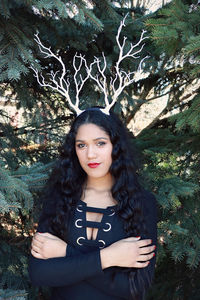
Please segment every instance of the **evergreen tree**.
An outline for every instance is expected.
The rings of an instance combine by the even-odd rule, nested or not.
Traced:
[[[200,288],[200,273],[198,268],[200,260],[200,241],[199,237],[200,229],[200,219],[199,210],[200,206],[199,187],[200,178],[198,173],[200,158],[199,152],[200,131],[199,125],[200,111],[199,106],[200,102],[199,91],[199,54],[200,28],[199,24],[200,16],[200,8],[196,2],[175,0],[146,21],[147,28],[151,31],[151,38],[155,46],[155,52],[163,69],[157,68],[155,72],[163,73],[160,77],[159,89],[164,90],[168,85],[170,90],[168,105],[164,111],[162,119],[155,120],[153,126],[139,135],[138,140],[148,160],[145,160],[147,177],[154,186],[160,208],[159,237],[160,242],[158,259],[157,278],[152,295],[152,299],[198,299]],[[166,115],[166,112],[174,111],[173,116]]]
[[[30,68],[31,64],[41,69],[46,64],[46,60],[42,57],[34,40],[34,34],[39,31],[40,37],[63,56],[69,67],[70,72],[73,57],[76,51],[88,52],[91,42],[97,34],[102,32],[103,22],[99,16],[103,10],[104,18],[108,17],[115,22],[121,18],[108,1],[101,1],[101,4],[96,4],[96,12],[83,1],[22,1],[9,1],[3,0],[0,4],[0,17],[1,27],[0,32],[1,48],[0,55],[1,63],[0,68],[1,96],[6,97],[5,109],[0,110],[1,120],[0,140],[1,146],[0,185],[0,217],[1,221],[0,230],[1,237],[0,250],[0,299],[37,299],[38,289],[32,289],[28,280],[27,267],[27,260],[30,250],[30,241],[35,229],[35,223],[38,219],[41,204],[37,200],[51,169],[53,160],[57,154],[57,149],[67,130],[67,125],[71,118],[67,110],[67,103],[61,97],[39,87]],[[17,109],[23,108],[24,125],[20,123],[18,127],[12,126],[12,120],[6,112],[6,108],[14,99]],[[51,68],[51,62],[49,61],[46,69]]]
[[[149,299],[181,300],[198,299],[200,276],[198,268],[200,258],[199,217],[199,137],[200,133],[199,122],[200,115],[199,78],[200,8],[196,2],[175,0],[156,12],[147,15],[145,7],[131,1],[128,9],[125,1],[93,1],[88,4],[84,1],[52,1],[48,0],[34,1],[11,1],[2,0],[0,4],[0,54],[1,62],[0,66],[1,96],[7,95],[7,105],[14,98],[18,109],[24,108],[24,124],[17,127],[11,126],[12,122],[5,112],[6,108],[0,111],[1,119],[0,141],[1,145],[0,183],[0,217],[1,221],[0,268],[0,299],[36,299],[39,290],[30,288],[27,273],[27,260],[31,238],[34,232],[41,205],[38,201],[41,189],[45,182],[57,154],[57,149],[67,130],[67,125],[71,123],[72,115],[67,111],[68,106],[64,98],[48,89],[44,89],[39,86],[30,69],[31,65],[48,73],[52,68],[58,70],[58,64],[42,56],[34,40],[34,35],[37,31],[43,43],[62,57],[70,76],[73,76],[72,60],[76,52],[81,53],[90,61],[96,56],[101,57],[103,51],[108,62],[107,76],[114,76],[113,67],[117,59],[118,51],[115,39],[119,22],[128,11],[127,25],[123,30],[129,44],[138,41],[142,29],[146,27],[148,37],[142,56],[150,55],[144,66],[145,77],[136,81],[124,91],[115,109],[128,125],[142,105],[154,101],[159,102],[164,93],[168,98],[167,106],[163,110],[133,141],[142,153],[142,165],[140,172],[143,176],[143,184],[155,193],[159,207],[159,244],[156,277],[154,287],[149,295]],[[94,86],[93,81],[88,81],[85,90],[81,94],[81,108],[96,104],[102,104],[102,95]],[[122,65],[125,70],[134,70],[139,62],[127,59]]]

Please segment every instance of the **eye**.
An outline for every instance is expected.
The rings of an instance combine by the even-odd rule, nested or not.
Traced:
[[[97,145],[100,146],[104,146],[106,143],[103,141],[99,141]]]
[[[76,145],[78,146],[76,147],[80,148],[80,149],[85,147],[85,144],[81,143]]]

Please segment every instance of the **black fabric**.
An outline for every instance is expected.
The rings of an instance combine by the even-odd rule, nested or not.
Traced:
[[[67,234],[68,238],[68,243],[66,257],[47,259],[48,260],[37,259],[31,256],[29,263],[29,272],[32,283],[37,286],[47,286],[52,287],[52,300],[109,300],[132,299],[130,291],[129,278],[125,268],[114,267],[101,270],[100,249],[105,247],[127,236],[123,228],[123,221],[115,211],[115,206],[109,207],[102,211],[103,215],[100,227],[97,234],[96,240],[87,240],[86,227],[82,226],[81,222],[76,221],[80,219],[86,222],[86,211],[90,211],[86,203],[80,200],[73,212],[70,222],[69,230]],[[152,239],[152,243],[156,245],[157,236],[156,223],[156,205],[155,198],[150,192],[144,192],[144,214],[146,221],[146,227],[149,234],[142,234],[141,238],[148,238]],[[135,287],[140,290],[141,280],[141,275],[146,286],[151,284],[148,279],[152,280],[154,274],[155,262],[155,256],[151,261],[148,267],[141,269],[134,269],[135,274],[134,281]],[[38,232],[47,232],[47,219],[50,214],[50,210],[47,215],[44,210],[39,222]]]

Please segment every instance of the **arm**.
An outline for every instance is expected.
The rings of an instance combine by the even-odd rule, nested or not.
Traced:
[[[113,259],[114,253],[116,253],[116,247],[115,243],[108,247],[107,247],[100,251],[101,262],[103,270],[101,274],[94,276],[85,279],[88,283],[103,291],[108,294],[126,299],[131,299],[130,285],[128,268],[112,267],[120,264],[116,262],[116,258]],[[132,269],[134,278],[134,290],[136,294],[138,290],[141,295],[144,286],[146,291],[150,286],[153,278],[155,266],[155,255],[150,261],[148,265],[139,266]],[[151,194],[148,193],[146,199],[146,203],[144,211],[146,218],[146,227],[148,230],[148,234],[143,234],[142,238],[144,239],[148,238],[152,239],[152,244],[156,246],[157,232],[157,227],[156,206],[155,197]],[[81,252],[76,248],[68,244],[67,249],[67,257],[78,257]],[[121,255],[120,262],[122,265],[128,262],[123,262],[122,256],[125,256],[120,254]],[[126,257],[127,255],[127,246],[121,250],[126,249]],[[141,279],[142,277],[143,284],[141,284]],[[133,239],[129,237],[129,244],[131,239]],[[115,249],[112,247],[115,246]]]
[[[129,275],[127,270],[119,268],[109,268],[104,270],[103,275],[99,275],[104,277],[104,284],[99,284],[99,276],[88,279],[89,283],[102,290],[112,295],[120,297],[126,299],[131,299],[130,285],[129,280]],[[153,194],[146,192],[144,202],[145,200],[144,207],[144,214],[146,221],[146,228],[148,229],[148,233],[142,235],[142,239],[152,239],[152,244],[155,245],[157,244],[157,213],[156,200]],[[141,295],[143,292],[143,283],[146,291],[148,290],[152,283],[155,269],[156,255],[150,261],[147,267],[141,268],[133,268],[134,276],[134,285],[133,283],[134,293],[138,291]],[[113,274],[115,274],[114,279]]]
[[[101,274],[94,276],[85,280],[90,284],[93,286],[102,291],[106,294],[122,298],[123,299],[131,299],[130,286],[129,282],[128,273],[126,272],[121,268],[110,267],[103,270]],[[77,249],[70,245],[68,245],[67,252],[67,256],[72,256],[76,257],[80,254],[80,250]]]
[[[131,269],[125,268],[109,267],[104,269],[102,274],[98,276],[87,279],[87,282],[108,294],[120,297],[124,299],[132,299],[130,288],[129,275],[128,270]],[[146,191],[145,196],[144,215],[146,219],[146,228],[148,229],[148,233],[142,235],[142,239],[152,239],[152,244],[156,246],[157,238],[157,214],[156,201],[154,195]],[[142,290],[144,285],[146,291],[150,287],[153,279],[155,267],[155,262],[156,260],[155,255],[150,261],[150,263],[142,268],[132,268],[134,279],[134,294],[137,290],[141,295],[143,292]],[[68,255],[77,255],[78,250],[70,246],[69,245],[69,250]],[[112,256],[108,254],[108,260],[110,261]],[[106,251],[106,248],[100,251]],[[140,283],[142,278],[143,284]]]
[[[101,275],[102,272],[100,256],[100,251],[98,250],[87,254],[80,254],[76,256],[72,257],[62,257],[46,259],[39,259],[32,256],[29,261],[29,272],[30,278],[33,284],[39,286],[49,286],[53,287],[69,285],[80,281],[85,280],[91,277]]]
[[[46,260],[38,260],[32,257],[32,263],[31,261],[29,270],[33,283],[40,285],[57,286],[71,284],[82,280],[86,280],[91,284],[109,294],[119,296],[125,299],[129,299],[130,295],[129,280],[129,275],[120,268],[110,268],[108,268],[115,265],[119,267],[121,262],[124,267],[130,267],[130,265],[126,265],[127,262],[122,260],[122,256],[126,258],[127,255],[123,255],[127,249],[131,244],[136,245],[135,243],[130,243],[130,240],[135,238],[129,238],[117,242],[102,250],[93,252],[92,253],[82,254],[75,248],[69,245],[67,247],[67,257],[57,259],[53,258]],[[154,258],[148,266],[145,261],[153,257],[142,259],[141,258],[136,260],[139,261],[143,260],[145,263],[137,263],[131,267],[138,267],[138,269],[134,269],[135,272],[134,277],[134,284],[137,289],[140,288],[140,282],[139,278],[141,274],[147,288],[150,284],[146,275],[148,272],[151,279],[154,270],[155,260]],[[148,216],[147,228],[151,228],[148,237],[152,238],[155,246],[156,236],[156,223],[154,205]],[[120,260],[120,262],[111,261],[110,257],[114,257],[112,253],[118,253]],[[121,251],[121,252],[112,246],[117,243],[123,245]],[[83,270],[82,276],[79,274],[73,273],[75,269],[79,269]],[[143,247],[144,240],[142,240],[137,242]],[[37,277],[38,271],[42,276],[42,280]],[[150,249],[148,253],[153,251],[152,247],[147,247]],[[150,201],[150,205],[152,208],[152,200],[146,199]],[[128,245],[121,241],[125,241],[128,240]],[[133,257],[135,256],[135,252],[133,250],[130,254],[134,253]],[[55,271],[51,275],[52,267]],[[69,281],[67,277],[71,277]],[[85,273],[86,268],[88,272]],[[102,278],[104,283],[102,285]],[[103,272],[102,269],[106,269]],[[72,272],[74,276],[71,276]],[[40,225],[40,230],[42,229]],[[113,279],[114,272],[115,274]],[[153,199],[155,203],[154,197]],[[96,252],[96,256],[94,256]]]
[[[155,196],[151,193],[145,191],[144,198],[143,209],[145,222],[146,232],[142,232],[142,239],[150,239],[152,240],[152,244],[156,246],[157,244],[157,209]],[[147,291],[151,285],[153,280],[155,270],[156,256],[156,252],[154,248],[155,254],[148,265],[149,266],[147,266],[143,268],[137,268],[137,267],[133,269],[134,273],[134,279],[132,285],[133,290],[135,295],[138,291],[140,295],[142,295],[144,290]]]
[[[102,274],[86,279],[88,283],[107,294],[125,299],[132,299],[130,288],[129,273],[129,268],[112,267],[108,267],[103,270]],[[134,276],[134,282],[136,289],[140,288],[141,283],[139,277],[139,272],[143,273],[141,275],[145,282],[146,288],[148,288],[150,284],[147,275],[153,273],[155,265],[155,259],[151,259],[151,261],[149,265],[143,268],[133,268]],[[78,255],[79,250],[69,245],[68,246],[68,255],[74,255],[74,256]]]
[[[47,233],[39,234],[38,232],[33,239],[31,252],[33,255],[30,260],[29,267],[30,278],[35,285],[59,286],[68,285],[100,275],[104,275],[102,270],[111,266],[120,265],[125,267],[131,265],[140,267],[142,268],[147,265],[146,260],[152,258],[152,254],[148,255],[143,255],[152,251],[152,247],[142,247],[149,244],[150,240],[140,240],[137,238],[126,238],[114,243],[100,251],[100,250],[93,251],[85,254],[81,253],[76,249],[68,244],[67,246],[67,257],[66,254],[66,243],[57,237]],[[128,260],[124,254],[125,259],[120,259],[126,250],[128,253]],[[112,254],[112,260],[110,258]]]
[[[53,205],[47,205],[43,210],[42,214],[40,217],[38,228],[39,233],[40,232],[44,234],[36,234],[37,238],[36,248],[33,253],[33,246],[32,244],[31,256],[29,260],[29,265],[28,269],[30,278],[33,284],[39,286],[48,286],[52,287],[69,285],[80,281],[85,280],[90,277],[99,275],[103,272],[101,267],[100,252],[99,250],[93,252],[88,254],[84,254],[80,253],[74,257],[66,257],[66,249],[67,244],[63,241],[63,243],[59,244],[56,242],[61,239],[46,233],[49,229],[48,219],[55,213],[55,209]],[[54,257],[47,259],[48,255],[44,254],[44,252],[39,252],[48,249],[52,250],[53,242],[57,243],[54,248]],[[61,251],[62,255],[57,255],[58,251],[60,254],[60,246],[65,247],[65,249]],[[35,241],[35,236],[32,240]],[[62,257],[55,257],[57,256],[64,256]],[[54,237],[55,239],[51,238]]]

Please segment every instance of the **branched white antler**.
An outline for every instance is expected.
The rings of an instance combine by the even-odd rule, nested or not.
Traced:
[[[90,76],[97,84],[104,94],[105,98],[104,97],[106,106],[110,105],[109,104],[108,98],[108,94],[106,78],[105,73],[104,73],[107,67],[107,64],[106,59],[104,55],[104,53],[102,53],[103,59],[103,63],[104,65],[102,69],[101,66],[101,60],[99,58],[95,57],[93,63],[91,64],[90,71]],[[99,74],[98,73],[95,77],[92,73],[92,67],[95,63],[97,67],[97,69],[99,72]],[[99,77],[99,75],[100,73],[101,77]]]
[[[130,72],[126,73],[125,71],[120,68],[120,63],[126,58],[132,58],[137,59],[141,57],[137,55],[142,51],[145,44],[141,43],[148,37],[143,37],[146,32],[144,29],[142,32],[139,41],[135,44],[130,44],[129,50],[125,54],[125,49],[127,37],[123,36],[123,41],[124,42],[120,43],[120,35],[123,27],[125,27],[125,21],[128,13],[121,22],[118,30],[116,38],[117,44],[119,48],[119,54],[118,59],[115,65],[116,74],[114,79],[110,78],[110,88],[112,97],[112,101],[110,104],[108,101],[108,91],[106,86],[106,82],[104,72],[106,68],[106,61],[103,53],[104,67],[101,71],[99,65],[97,65],[101,75],[103,79],[103,88],[100,89],[104,92],[106,105],[105,109],[102,109],[103,112],[109,114],[110,108],[114,105],[117,100],[118,96],[120,95],[124,88],[134,82],[136,73],[141,72],[141,68],[144,61],[148,56],[144,57],[140,62],[137,71]],[[96,81],[100,79],[97,75],[95,78],[93,77],[98,84],[99,88],[102,85]],[[97,58],[96,61],[101,62]]]
[[[78,115],[83,111],[79,109],[79,95],[86,81],[90,78],[96,82],[99,89],[103,92],[106,105],[104,109],[101,109],[104,113],[109,114],[110,108],[114,105],[124,88],[134,82],[135,76],[136,73],[141,72],[143,62],[148,56],[144,57],[140,62],[137,71],[126,72],[120,68],[120,63],[127,58],[132,58],[136,59],[140,58],[139,54],[142,50],[145,44],[141,43],[148,37],[143,37],[146,31],[142,31],[139,41],[135,44],[130,43],[129,50],[125,52],[126,43],[127,37],[124,36],[122,42],[120,42],[120,35],[123,27],[125,27],[125,21],[128,13],[121,22],[117,32],[116,41],[119,48],[119,56],[114,68],[116,72],[114,79],[111,78],[109,88],[105,73],[107,66],[105,55],[102,53],[103,61],[102,63],[100,58],[95,57],[92,63],[88,66],[87,62],[84,56],[75,54],[73,61],[73,66],[75,71],[73,77],[76,91],[75,104],[71,101],[69,93],[70,83],[69,78],[66,78],[66,68],[61,57],[56,55],[52,52],[50,47],[48,48],[43,45],[37,34],[35,34],[35,40],[39,47],[41,53],[45,55],[45,58],[53,58],[57,60],[61,66],[61,71],[56,71],[55,73],[52,69],[48,75],[47,73],[49,82],[46,81],[43,75],[39,73],[37,69],[31,67],[40,86],[52,88],[54,90],[58,92],[66,98],[70,105]],[[84,68],[85,73],[84,78],[79,72]],[[93,67],[95,66],[97,70],[97,74],[93,74]],[[108,95],[112,95],[112,101],[109,103]]]
[[[73,59],[73,66],[75,71],[74,76],[74,81],[76,89],[76,101],[75,106],[78,107],[79,103],[79,94],[82,89],[84,84],[88,79],[90,76],[90,72],[91,64],[89,69],[86,59],[81,54],[79,55],[76,53]],[[86,75],[84,79],[80,73],[79,77],[79,80],[77,80],[77,76],[78,76],[80,70],[81,70],[83,64],[84,62],[86,73]],[[80,62],[77,68],[76,64],[76,58],[79,58],[80,60]],[[77,115],[78,115],[82,112],[79,108],[79,111],[77,111]]]
[[[85,58],[81,55],[75,55],[73,59],[73,66],[75,70],[74,77],[74,81],[76,89],[76,100],[75,105],[71,100],[69,92],[70,83],[68,77],[66,80],[66,68],[64,63],[61,57],[54,54],[51,49],[44,46],[41,41],[37,34],[35,34],[35,40],[39,47],[41,53],[45,55],[45,58],[54,58],[60,63],[61,67],[61,74],[59,75],[60,71],[54,72],[52,69],[48,75],[50,84],[46,82],[44,76],[38,72],[39,71],[32,66],[31,68],[34,72],[38,82],[40,86],[48,87],[58,92],[66,98],[70,105],[75,111],[78,115],[83,111],[78,108],[79,102],[79,94],[84,84],[90,76],[90,69],[87,65]],[[80,75],[78,75],[83,65],[85,66],[86,74],[84,78]],[[77,59],[81,60],[80,61],[77,67]]]

